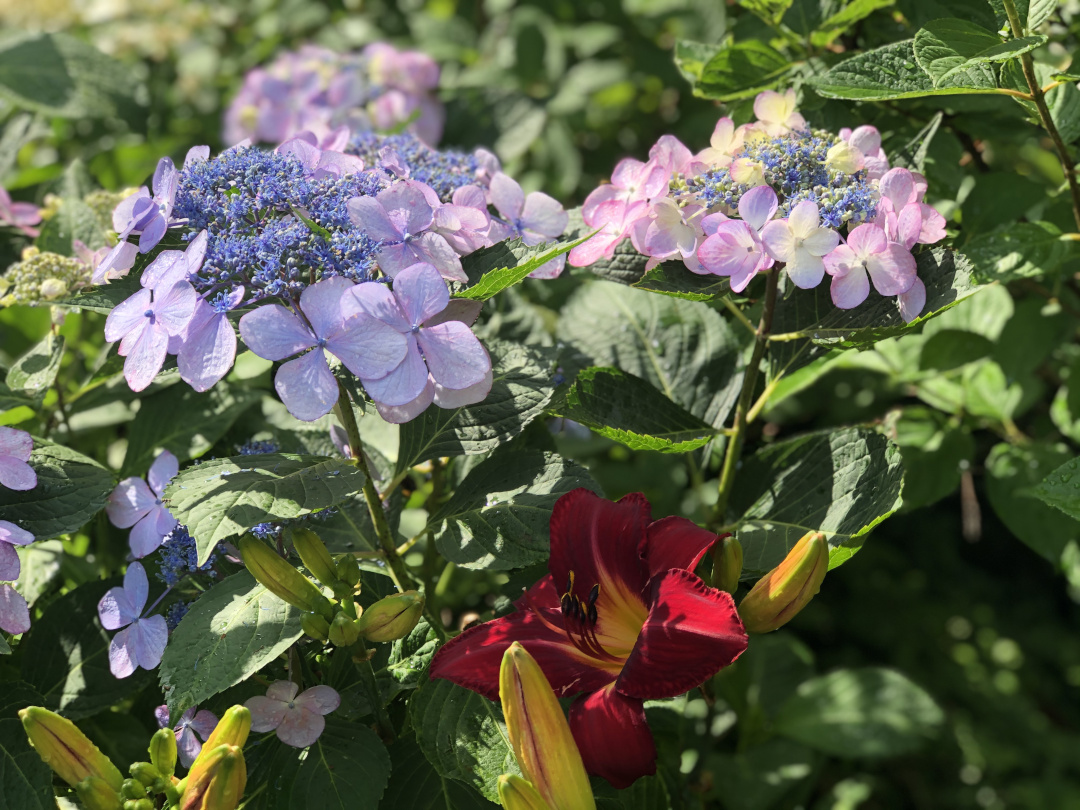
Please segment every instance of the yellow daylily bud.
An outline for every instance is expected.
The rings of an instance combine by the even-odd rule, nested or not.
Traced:
[[[302,528],[291,529],[292,542],[304,565],[319,582],[333,590],[335,595],[343,597],[351,594],[351,589],[346,586],[339,580],[337,567],[324,543],[314,531]]]
[[[743,565],[743,550],[741,545],[734,535],[728,534],[719,538],[713,550],[713,587],[734,594],[738,586]]]
[[[245,759],[241,747],[226,744],[217,746],[206,756],[206,767],[197,774],[193,772],[188,778],[180,805],[180,810],[236,810],[243,797],[247,776]]]
[[[851,174],[863,168],[864,162],[864,157],[861,151],[847,143],[842,141],[830,147],[827,153],[825,163],[826,167],[845,173]]]
[[[263,542],[250,535],[245,535],[239,542],[239,549],[245,565],[258,582],[287,603],[303,611],[322,614],[329,622],[333,616],[333,607],[331,603],[310,580]]]
[[[167,778],[174,774],[177,762],[177,747],[174,731],[169,728],[158,729],[150,740],[149,751],[151,762],[160,774]]]
[[[505,810],[550,810],[549,806],[530,782],[516,775],[501,775],[498,782],[498,791],[500,802]]]
[[[189,784],[202,776],[210,768],[209,761],[212,753],[218,748],[225,745],[242,748],[248,737],[251,727],[251,715],[249,710],[241,705],[234,705],[226,711],[209,737],[205,742],[199,754],[193,762],[186,779]]]
[[[312,613],[303,613],[301,616],[301,626],[305,634],[312,638],[321,641],[325,641],[329,638],[330,625],[328,621],[320,615]]]
[[[829,548],[823,533],[811,532],[802,537],[779,565],[759,580],[741,602],[738,611],[746,630],[751,633],[764,633],[774,631],[788,622],[806,605],[819,590],[829,564]]]
[[[337,573],[340,580],[349,586],[351,591],[355,591],[356,587],[360,583],[361,573],[358,561],[353,555],[349,554],[342,557],[337,563]]]
[[[361,634],[356,621],[339,610],[330,626],[328,636],[331,643],[336,646],[347,647],[354,645]]]
[[[77,795],[84,807],[88,810],[122,810],[122,800],[117,791],[102,778],[90,776],[83,780],[74,786]]]
[[[405,637],[416,627],[422,614],[424,605],[424,597],[414,590],[410,590],[383,598],[365,610],[356,623],[356,627],[366,640],[374,642],[385,642],[392,641]]]
[[[101,779],[115,791],[119,791],[124,780],[120,771],[70,720],[41,707],[32,706],[19,711],[20,718],[31,743],[44,762],[62,779],[73,787],[89,777]]]
[[[595,803],[583,762],[562,709],[548,681],[537,663],[519,643],[515,642],[505,652],[500,669],[500,697],[511,744],[523,774],[552,810],[595,810]]]

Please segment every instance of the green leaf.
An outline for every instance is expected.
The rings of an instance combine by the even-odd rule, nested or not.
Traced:
[[[975,442],[970,432],[952,424],[940,412],[928,408],[910,407],[903,410],[893,425],[891,434],[901,451],[905,476],[903,494],[903,507],[905,511],[932,504],[953,493],[959,487],[963,471],[969,468],[975,457]]]
[[[816,759],[814,752],[805,746],[788,740],[773,739],[734,754],[717,753],[708,759],[707,764],[717,783],[712,795],[727,810],[764,810],[778,806],[781,800],[806,782],[813,772]]]
[[[1004,61],[1042,46],[1048,39],[1042,35],[1002,41],[997,34],[969,21],[955,18],[945,18],[929,22],[915,35],[913,48],[916,61],[932,79],[936,87],[987,87],[997,85],[990,63]]]
[[[94,210],[77,198],[64,198],[57,213],[43,225],[36,244],[42,251],[55,253],[65,256],[74,256],[73,241],[77,239],[93,250],[105,246],[105,234]]]
[[[986,93],[996,94],[1002,92],[993,84],[977,84],[975,79],[965,74],[963,80],[970,84],[957,83],[955,78],[944,79],[940,86],[917,63],[914,48],[914,40],[906,40],[861,53],[836,65],[821,76],[811,77],[807,82],[818,94],[828,98],[859,100],[883,100],[959,94]]]
[[[774,731],[830,755],[842,757],[875,757],[892,756],[912,751],[935,738],[945,715],[927,692],[897,671],[881,668],[839,670],[804,682],[774,720]]]
[[[32,33],[11,33],[0,40],[0,94],[16,106],[60,117],[106,117],[116,115],[120,108],[133,103],[136,83],[129,68],[79,39],[65,34]]]
[[[0,486],[0,519],[13,522],[31,533],[39,540],[77,531],[102,508],[115,483],[111,473],[91,459],[65,447],[35,438],[35,446],[29,464],[37,472],[38,484],[34,489],[20,493]]]
[[[54,306],[77,307],[82,309],[107,315],[119,304],[130,297],[141,289],[138,279],[130,274],[128,276],[115,280],[103,285],[96,285],[71,296],[61,298],[51,302]]]
[[[1063,262],[1073,255],[1075,242],[1061,239],[1061,230],[1050,222],[1036,221],[1032,222],[1015,222],[1002,225],[987,233],[977,235],[966,246],[965,253],[971,262],[977,278],[983,282],[995,281],[1008,282],[1023,278],[1040,278],[1057,271]]]
[[[18,715],[18,711],[31,705],[42,705],[42,698],[30,685],[18,681],[4,683],[3,695],[0,699],[0,810],[54,810],[57,806],[52,786],[53,776],[52,771],[30,744]]]
[[[377,673],[385,702],[389,703],[397,694],[417,688],[421,680],[439,646],[440,637],[429,625],[426,619],[422,618],[417,625],[406,637],[394,641],[385,669]]]
[[[677,40],[674,49],[674,61],[678,69],[685,79],[692,84],[699,81],[706,64],[721,50],[723,46],[687,40]]]
[[[893,6],[896,0],[853,0],[843,3],[840,9],[817,25],[817,30],[811,35],[811,44],[818,48],[828,45],[848,28],[877,10]]]
[[[613,368],[592,367],[580,372],[567,394],[561,415],[584,425],[606,437],[622,443],[635,450],[654,450],[662,452],[683,453],[704,446],[717,434],[717,430],[681,407],[644,380]]]
[[[694,95],[722,101],[729,101],[747,98],[780,82],[790,69],[790,62],[786,57],[759,39],[735,43],[720,51],[707,62],[702,70],[700,79],[694,86]]]
[[[739,5],[772,24],[776,25],[791,6],[794,0],[739,0]]]
[[[1055,564],[1060,560],[1062,552],[1069,541],[1080,538],[1080,524],[1045,503],[1046,491],[1040,487],[1047,476],[1067,463],[1073,455],[1064,444],[1032,443],[1021,446],[999,443],[990,452],[985,462],[987,495],[991,506],[998,517],[1013,534],[1031,548]]]
[[[1015,0],[1015,4],[1020,21],[1025,31],[1031,31],[1040,26],[1051,17],[1058,4],[1057,0]],[[1008,27],[1008,18],[1002,0],[989,0],[990,4],[994,10],[997,23],[1000,27]]]
[[[922,173],[925,167],[925,162],[931,145],[935,136],[938,132],[944,117],[944,113],[940,111],[932,116],[925,126],[907,142],[902,148],[892,155],[892,167],[901,167]]]
[[[173,719],[187,709],[241,682],[276,658],[301,636],[300,612],[259,585],[249,573],[243,571],[228,577],[200,596],[172,633],[159,669],[159,680]]]
[[[421,751],[413,735],[398,738],[389,748],[392,770],[383,800],[382,807],[418,810],[496,810],[497,806],[460,782],[440,775]]]
[[[441,776],[458,780],[474,788],[490,801],[498,802],[497,781],[501,774],[520,774],[506,735],[505,725],[500,706],[469,690],[445,680],[430,680],[414,693],[408,706],[420,749]]]
[[[14,589],[26,600],[31,608],[43,594],[47,591],[60,570],[64,555],[63,545],[61,540],[48,540],[17,548],[21,564],[19,577]]]
[[[108,652],[112,634],[101,627],[97,610],[98,602],[110,588],[122,584],[119,576],[109,580],[89,582],[78,587],[50,603],[40,619],[33,622],[31,629],[19,647],[22,679],[36,689],[42,697],[41,705],[75,720],[92,715],[109,707],[140,690],[151,680],[147,671],[140,669],[127,679],[118,679],[110,672]]]
[[[321,810],[356,810],[360,808],[376,808],[379,804],[391,773],[391,760],[387,749],[372,729],[359,723],[349,723],[331,715],[326,718],[324,731],[308,750],[291,782],[289,807],[317,807]]]
[[[519,239],[482,249],[464,258],[462,264],[470,279],[479,274],[479,278],[466,289],[455,294],[455,298],[485,301],[501,291],[521,282],[537,269],[565,254],[592,236],[591,232],[575,240],[527,247]]]
[[[440,553],[448,560],[466,568],[505,570],[523,567],[547,559],[550,544],[549,526],[553,505],[560,496],[576,488],[585,487],[595,491],[599,489],[586,468],[557,454],[533,450],[511,450],[498,452],[472,469],[450,499],[429,520],[428,527]]]
[[[1033,494],[1043,502],[1052,506],[1076,520],[1080,520],[1080,459],[1073,458],[1055,469],[1033,490]]]
[[[142,399],[140,408],[128,432],[128,444],[121,475],[139,475],[147,469],[159,448],[172,452],[181,463],[200,456],[211,448],[232,426],[245,411],[261,399],[262,395],[260,391],[230,386],[221,381],[208,392],[198,393],[186,386],[174,386]]]
[[[688,270],[683,263],[674,261],[663,263],[646,272],[644,276],[631,285],[635,288],[683,299],[698,301],[712,301],[721,298],[730,291],[730,278],[695,274]]]
[[[591,365],[617,368],[646,381],[695,416],[716,427],[722,426],[737,397],[739,381],[735,372],[740,364],[740,338],[720,315],[706,304],[650,294],[608,282],[593,282],[576,291],[562,309],[556,335],[582,354]]]
[[[736,481],[732,499],[733,511],[740,516],[734,525],[744,550],[744,579],[759,576],[779,564],[797,541],[809,531],[823,531],[828,537],[831,570],[858,552],[869,531],[899,508],[903,471],[899,449],[884,435],[861,427],[813,433],[767,446],[746,461]]]
[[[735,663],[719,672],[714,680],[718,693],[748,724],[771,718],[802,683],[814,674],[813,654],[809,648],[790,633],[783,630],[756,637]]]
[[[493,380],[491,391],[482,402],[464,408],[448,410],[432,405],[419,417],[401,426],[399,450],[396,473],[400,473],[425,460],[438,457],[487,453],[518,435],[546,408],[554,393],[555,351],[538,347],[529,348],[504,341],[488,340],[488,348],[492,358]]]
[[[65,342],[62,336],[50,333],[23,356],[19,358],[7,373],[5,383],[10,391],[31,399],[40,406],[50,386],[54,383],[60,368]]]
[[[299,517],[334,505],[362,488],[364,475],[348,461],[315,456],[277,453],[210,460],[182,471],[172,479],[165,493],[164,501],[170,512],[188,529],[199,550],[199,565],[204,564],[219,542],[240,535],[259,523]]]

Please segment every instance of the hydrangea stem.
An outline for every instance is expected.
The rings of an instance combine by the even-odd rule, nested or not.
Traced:
[[[1069,154],[1068,148],[1055,124],[1045,99],[1046,89],[1041,86],[1034,69],[1034,62],[1030,53],[1025,53],[1020,56],[1023,73],[1043,127],[1051,137],[1058,155],[1071,194],[1073,211],[1078,230],[1080,230],[1080,185],[1078,181],[1074,164]],[[1014,0],[1004,0],[1004,6],[1013,36],[1017,38],[1023,37],[1024,32]]]
[[[768,336],[771,328],[777,295],[780,271],[778,266],[768,273],[763,311],[755,335],[755,341],[751,357],[744,373],[743,381],[735,413],[733,431],[729,439],[724,458],[719,485],[718,499],[714,511],[714,523],[722,524],[725,520],[728,503],[734,483],[743,445],[759,369],[768,341]]]
[[[396,734],[392,723],[383,703],[371,659],[363,639],[359,639],[348,651],[355,664],[368,700],[371,704],[380,738],[388,745],[394,741]]]

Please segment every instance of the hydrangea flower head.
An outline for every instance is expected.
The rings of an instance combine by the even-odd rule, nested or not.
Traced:
[[[831,293],[834,304],[841,309],[850,309],[860,304],[867,298],[871,281],[880,295],[893,296],[908,292],[916,280],[916,263],[911,253],[900,244],[889,241],[884,230],[875,224],[866,223],[853,229],[846,240],[824,258],[826,271],[832,276]]]
[[[129,541],[132,554],[137,558],[145,557],[159,547],[164,539],[177,525],[177,521],[163,504],[162,499],[167,484],[177,474],[179,467],[178,459],[169,451],[163,450],[150,467],[146,481],[138,477],[130,477],[121,481],[110,495],[106,504],[106,512],[111,523],[118,528],[132,528]]]
[[[806,121],[797,111],[797,97],[794,89],[789,88],[782,93],[770,90],[764,91],[757,96],[754,103],[754,113],[766,133],[772,136],[781,135],[794,130],[802,130],[806,128]]]
[[[28,432],[5,426],[0,426],[0,485],[16,491],[28,491],[37,486],[37,474],[28,463],[33,450],[33,439]]]
[[[507,238],[521,238],[526,246],[538,245],[562,235],[568,223],[568,214],[558,202],[548,195],[541,192],[532,192],[526,196],[518,182],[499,171],[492,179],[489,191],[489,199],[504,220],[504,232],[495,237],[497,242]],[[530,275],[535,278],[554,278],[561,274],[565,263],[565,254],[540,267]]]
[[[287,745],[297,748],[305,748],[315,743],[325,728],[324,716],[333,712],[340,706],[340,695],[332,687],[321,685],[312,687],[299,694],[299,687],[291,681],[278,681],[270,685],[266,695],[253,697],[245,703],[252,716],[252,731],[259,732],[275,731],[278,738]]]
[[[719,224],[714,233],[705,238],[698,250],[697,257],[701,265],[708,273],[731,277],[731,289],[737,292],[744,290],[755,274],[771,268],[775,260],[766,252],[761,236],[761,230],[777,211],[777,196],[770,186],[761,185],[742,195],[739,204],[740,220],[731,219]]]
[[[796,205],[787,219],[768,221],[761,231],[761,238],[766,250],[773,259],[785,263],[785,270],[796,286],[803,288],[815,288],[823,279],[825,268],[823,257],[838,246],[840,236],[836,231],[820,225],[817,204],[808,200]]]
[[[116,678],[127,678],[138,668],[153,670],[160,662],[167,642],[168,634],[165,618],[158,615],[146,617],[142,616],[149,593],[149,585],[145,571],[140,563],[134,562],[129,565],[124,577],[123,586],[111,588],[98,603],[98,614],[103,628],[107,630],[120,630],[110,643],[109,652],[110,671]]]
[[[106,319],[105,336],[108,341],[121,341],[117,352],[126,358],[124,365],[124,374],[132,391],[140,391],[148,387],[162,367],[168,353],[170,338],[181,334],[193,315],[197,297],[195,290],[190,283],[183,281],[164,289],[152,290],[144,288],[115,307]]]

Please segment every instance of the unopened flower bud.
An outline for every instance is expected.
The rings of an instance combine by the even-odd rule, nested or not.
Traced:
[[[180,810],[236,810],[242,799],[247,780],[246,765],[242,750],[238,745],[218,745],[206,755],[204,768],[197,773],[193,771],[189,776],[181,799]]]
[[[243,705],[234,705],[226,711],[211,734],[206,740],[199,754],[192,764],[186,780],[189,784],[197,778],[201,779],[205,771],[212,767],[209,763],[210,755],[218,748],[224,745],[242,748],[246,741],[251,729],[251,712]]]
[[[125,779],[121,787],[121,795],[127,799],[135,799],[146,798],[148,795],[144,785],[135,778]]]
[[[136,762],[131,765],[129,769],[131,776],[145,787],[151,787],[156,782],[162,778],[162,773],[152,763],[146,762]]]
[[[353,592],[361,580],[361,572],[358,561],[351,553],[342,557],[337,563],[337,571],[339,579],[350,587]]]
[[[76,794],[84,807],[88,810],[122,810],[122,800],[116,789],[103,779],[91,776],[86,778],[74,786]]]
[[[168,728],[158,729],[153,736],[148,749],[152,764],[161,775],[166,778],[170,777],[174,774],[177,762],[177,746],[174,731]]]
[[[595,802],[581,756],[560,705],[547,679],[537,663],[521,644],[513,642],[504,654],[500,669],[499,692],[510,742],[524,777],[552,810],[595,810]]]
[[[738,587],[743,565],[743,548],[733,534],[726,534],[721,536],[715,545],[713,552],[713,587],[734,594]]]
[[[530,782],[516,775],[501,775],[498,781],[498,791],[500,802],[505,810],[550,810],[549,806]]]
[[[151,799],[147,798],[126,800],[123,805],[123,810],[155,810],[155,804]]]
[[[405,637],[416,627],[422,614],[424,603],[424,597],[414,590],[410,590],[383,598],[365,610],[356,623],[358,630],[369,642],[385,642],[392,641]]]
[[[310,580],[263,542],[250,535],[244,535],[238,544],[245,566],[260,584],[289,604],[303,611],[319,613],[329,621],[333,616],[333,607],[331,603]]]
[[[357,622],[339,610],[330,626],[328,635],[331,643],[336,646],[343,647],[353,646],[359,637],[360,633]]]
[[[774,631],[788,622],[804,607],[819,590],[829,564],[829,548],[823,533],[811,532],[802,537],[779,565],[758,581],[740,603],[738,611],[746,630],[751,633],[764,633]]]
[[[320,615],[311,613],[303,613],[301,616],[301,626],[305,634],[314,639],[321,641],[326,641],[329,636],[330,625],[328,621]]]
[[[342,597],[351,594],[351,588],[344,587],[344,583],[339,580],[337,566],[323,542],[315,532],[304,528],[293,528],[291,532],[292,542],[304,565],[313,576],[322,584],[332,589],[337,596]]]
[[[118,768],[70,720],[41,707],[32,706],[19,711],[20,718],[31,743],[44,762],[62,779],[73,787],[89,777],[101,779],[115,791],[119,791],[124,779]]]
[[[827,153],[825,163],[827,168],[848,174],[852,174],[863,168],[864,158],[862,152],[848,143],[842,141],[830,147]]]

